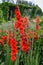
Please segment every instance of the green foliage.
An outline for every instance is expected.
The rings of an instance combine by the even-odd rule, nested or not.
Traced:
[[[42,13],[41,9],[37,6],[33,5],[32,6],[23,4],[18,4],[22,17],[25,13],[26,16],[27,14],[31,16],[29,17],[34,17],[38,14],[41,15]],[[15,17],[14,12],[14,11],[16,4],[5,2],[3,3],[2,4],[1,2],[0,7],[3,12],[3,17],[5,21],[11,20],[11,19]],[[30,10],[31,8],[31,12]],[[27,12],[24,12],[25,11]]]
[[[43,16],[41,16],[41,20],[40,24],[42,31],[43,29]]]
[[[3,12],[0,7],[0,24],[5,21],[3,16]]]

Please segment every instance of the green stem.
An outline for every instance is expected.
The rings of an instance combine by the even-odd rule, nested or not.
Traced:
[[[10,58],[9,49],[8,45],[6,44],[5,48],[6,50],[6,54],[5,61],[5,65],[9,65]]]

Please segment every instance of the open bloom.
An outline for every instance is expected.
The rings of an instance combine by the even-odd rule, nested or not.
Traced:
[[[38,38],[37,32],[36,34],[34,31],[34,39],[37,40]]]
[[[7,36],[2,36],[3,41],[5,41],[7,38]]]
[[[23,19],[24,26],[27,26],[28,28],[29,24],[27,20],[26,15]]]
[[[22,51],[27,52],[28,52],[30,48],[30,44],[27,39],[25,35],[21,35],[20,41],[21,49]]]
[[[14,61],[16,60],[16,55],[18,51],[17,44],[16,40],[12,38],[10,38],[9,41],[8,45],[10,46],[11,50],[11,60]]]
[[[4,45],[4,43],[3,39],[0,39],[0,44],[3,45]]]
[[[41,20],[40,19],[37,15],[36,19],[36,23],[37,23]]]
[[[21,46],[21,50],[25,52],[28,52],[30,49],[30,45],[31,44],[27,43],[21,41],[20,44]]]
[[[13,63],[16,59],[16,56],[12,55],[11,56],[11,60]]]
[[[37,32],[40,28],[38,24],[36,24],[36,30]]]

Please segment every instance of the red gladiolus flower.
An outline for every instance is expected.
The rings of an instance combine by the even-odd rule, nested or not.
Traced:
[[[22,25],[22,22],[20,20],[17,22],[19,27],[20,26]]]
[[[20,32],[21,30],[24,31],[24,27],[21,25],[19,28]]]
[[[2,36],[3,41],[5,41],[7,38],[7,36]]]
[[[19,15],[20,17],[20,12],[19,11],[20,10],[16,11],[16,15]]]
[[[16,60],[16,56],[12,55],[11,57],[11,61],[14,62]]]
[[[29,38],[31,38],[30,34],[26,34],[27,38],[31,39]]]
[[[29,26],[29,24],[27,20],[26,15],[23,19],[24,26]]]
[[[17,6],[15,10],[16,19],[18,20],[22,17],[21,16],[20,12]]]
[[[31,30],[30,29],[29,34],[33,34],[33,31]]]
[[[37,34],[34,32],[34,39],[37,40],[38,38]]]
[[[10,40],[12,44],[17,44],[16,40],[12,38],[10,39],[12,40]]]
[[[8,46],[12,45],[11,44],[11,38],[9,38],[8,42]]]
[[[16,21],[14,24],[14,28],[17,29],[18,29],[18,23]]]
[[[36,17],[36,22],[37,24],[40,20],[40,18],[38,17]]]
[[[38,38],[38,36],[36,35],[34,35],[34,39],[37,40]]]
[[[16,28],[16,29],[20,27],[21,25],[22,27],[22,22],[18,21],[14,23],[14,28]]]
[[[15,55],[14,51],[11,51],[10,55],[12,56]]]
[[[10,30],[9,33],[9,37],[13,37],[13,31]]]
[[[11,60],[14,61],[16,60],[16,56],[15,56],[18,52],[17,43],[15,39],[11,38],[10,37],[8,45],[10,46],[11,50]]]
[[[16,48],[12,47],[11,50],[12,51],[13,51],[15,55],[16,53],[17,55],[18,51]]]
[[[18,22],[18,27],[19,29],[22,25],[22,22],[18,21],[17,24]]]
[[[10,46],[13,44],[17,44],[16,40],[10,37],[8,43],[9,47]]]
[[[15,49],[13,48],[18,49],[15,43],[15,46],[13,42],[11,45],[11,49],[13,50]]]
[[[3,45],[4,45],[4,43],[3,39],[0,39],[0,44]]]
[[[28,44],[23,44],[21,47],[22,51],[27,52],[31,49],[30,48]]]
[[[36,24],[36,31],[39,30],[39,26],[40,25]]]
[[[20,33],[20,39],[21,43],[20,41],[21,48],[23,51],[28,52],[29,48],[29,44],[26,43],[28,43],[26,34],[25,34],[24,30],[25,30],[24,26],[28,26],[27,18],[25,16],[24,19],[22,18],[20,12],[18,8],[18,5],[15,10],[15,14],[16,16],[17,22],[16,22],[14,27],[18,29],[19,29]],[[12,49],[14,50],[14,46]],[[12,46],[13,46],[13,45],[12,44]]]
[[[24,35],[24,31],[22,30],[20,30],[20,35]]]
[[[16,15],[16,19],[18,20],[22,17],[20,15]]]

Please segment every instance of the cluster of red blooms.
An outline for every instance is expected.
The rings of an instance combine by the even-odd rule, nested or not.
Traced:
[[[13,34],[12,31],[9,31],[9,35],[7,36],[8,35],[1,36],[0,34],[0,45],[4,45],[4,42],[7,41],[8,41],[8,45],[11,49],[11,61],[15,61],[16,59],[16,55],[18,51],[17,44],[16,40],[13,38]],[[0,32],[2,33],[1,30]],[[9,37],[9,38],[8,39],[8,37]]]
[[[6,34],[5,36],[0,36],[0,44],[3,45],[4,45],[4,43],[7,38]]]
[[[17,43],[15,39],[11,38],[9,38],[9,40],[8,44],[10,44],[11,52],[11,60],[14,61],[16,60],[16,55],[18,51],[17,48]]]
[[[33,36],[35,41],[36,39],[37,41],[38,37],[37,33],[32,31],[31,29],[27,34],[27,38],[33,38]]]
[[[38,28],[40,28],[38,22],[39,24],[40,19],[37,15],[36,20],[36,31],[40,29]]]
[[[7,40],[7,35],[1,35],[0,36],[0,45],[2,45],[3,46],[5,41]],[[2,33],[4,34],[6,31],[5,32],[0,29],[0,33],[4,32]]]
[[[17,43],[15,39],[13,38],[13,34],[10,30],[9,32],[9,36],[8,45],[11,49],[11,55],[10,53],[11,57],[11,61],[15,61],[16,59],[16,55],[18,51]]]
[[[29,24],[27,20],[26,15],[23,19],[21,16],[21,14],[19,10],[18,6],[16,6],[15,11],[15,15],[17,20],[14,24],[14,28],[19,30],[20,34],[20,42],[21,50],[25,52],[28,52],[30,49],[30,41],[29,43],[28,38],[31,38],[30,34],[32,34],[33,35],[35,40],[39,38],[38,37],[36,33],[31,30],[30,29],[29,34],[28,32],[26,36],[25,29],[25,28],[29,26],[28,24]],[[11,60],[14,61],[16,60],[16,55],[18,51],[17,43],[15,39],[13,38],[13,34],[10,30],[8,42],[8,46],[11,48]],[[4,41],[7,39],[7,36],[0,36],[0,44],[4,45]],[[38,24],[39,18],[37,16],[36,21],[36,30],[40,29],[39,28],[39,25]]]
[[[28,41],[26,37],[26,35],[24,31],[25,31],[25,26],[28,26],[27,18],[26,17],[22,18],[20,12],[18,8],[18,6],[16,6],[15,13],[17,21],[14,26],[16,29],[18,28],[20,32],[20,40],[21,50],[25,52],[28,52],[30,48]]]
[[[23,23],[25,27],[29,27],[29,25],[26,15],[23,19]]]
[[[27,52],[30,50],[30,44],[27,39],[25,34],[23,35],[21,35],[20,41],[21,49],[22,51]]]

